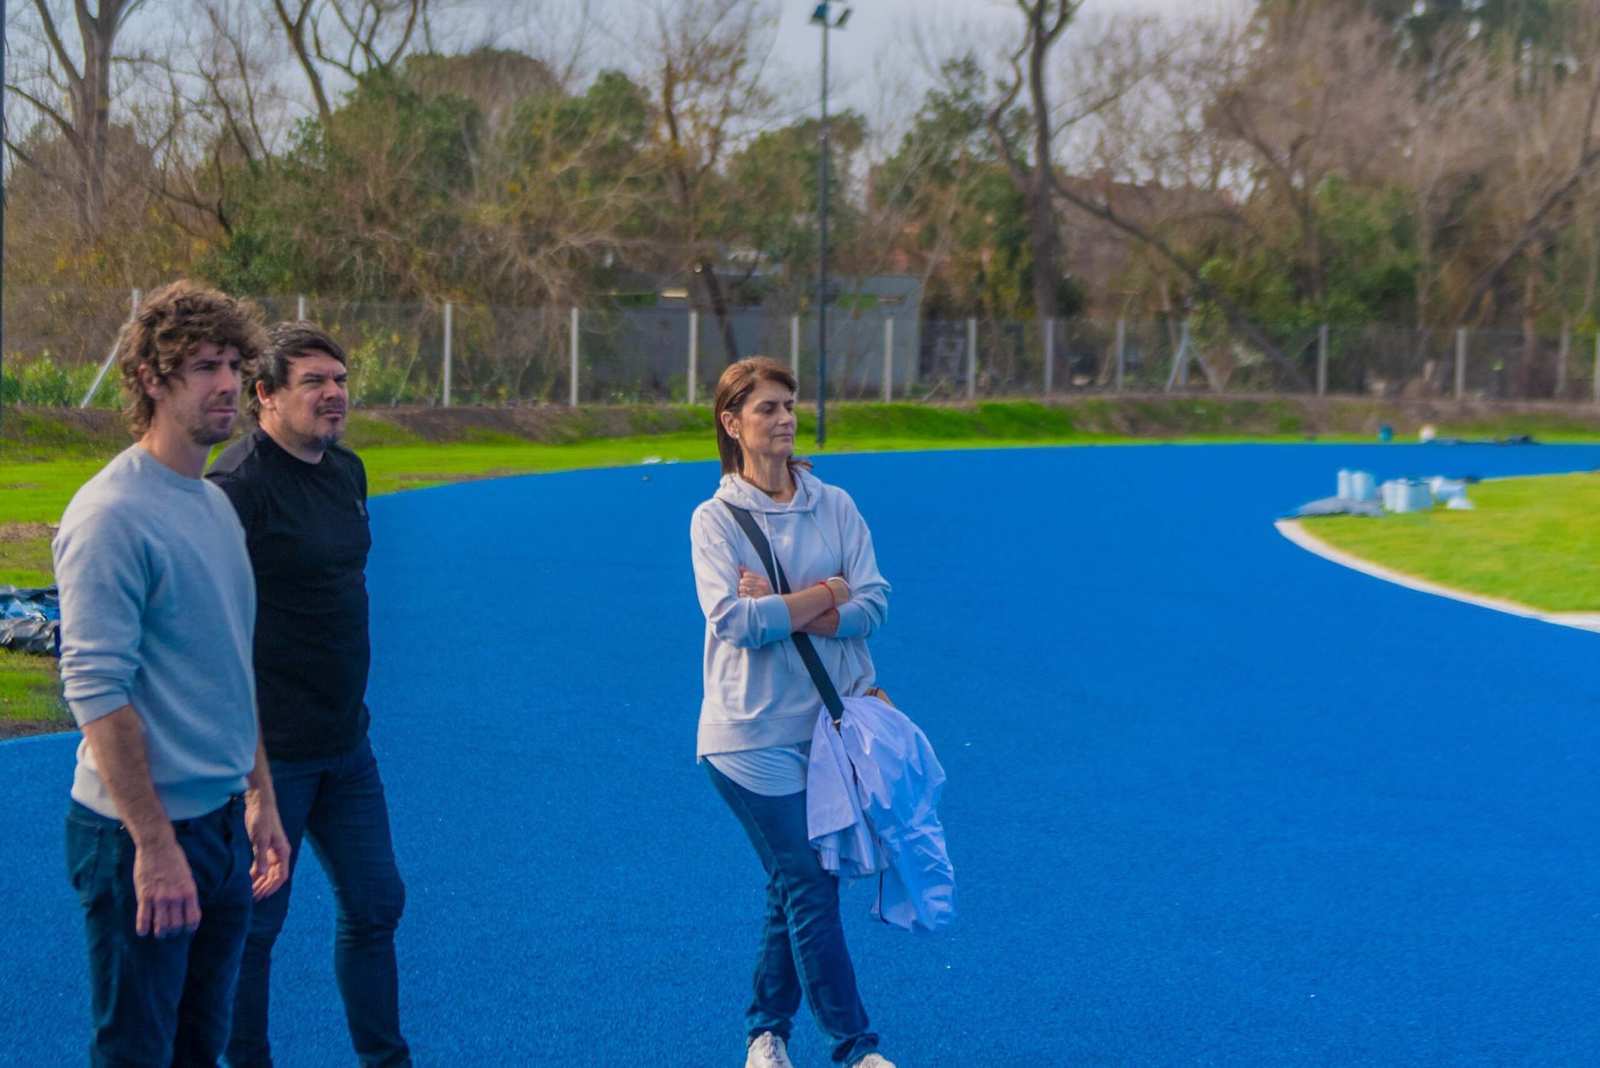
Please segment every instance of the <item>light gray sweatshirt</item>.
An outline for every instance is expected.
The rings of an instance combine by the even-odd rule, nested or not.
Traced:
[[[53,543],[61,613],[61,672],[66,700],[80,727],[130,704],[142,722],[152,782],[170,820],[190,818],[214,810],[243,789],[257,750],[257,721],[252,663],[255,589],[242,528],[226,495],[209,481],[181,476],[135,444],[112,460],[73,496]],[[103,816],[119,818],[86,740],[79,745],[72,798]]]
[[[699,720],[697,756],[809,742],[821,699],[792,642],[789,612],[778,593],[757,599],[737,596],[740,565],[766,577],[765,564],[722,500],[749,510],[766,534],[794,592],[841,573],[851,587],[851,600],[840,606],[837,635],[811,638],[840,695],[859,695],[874,684],[876,674],[866,641],[886,619],[889,584],[878,571],[870,532],[849,494],[796,467],[797,492],[791,502],[779,503],[735,475],[724,475],[714,497],[697,507],[691,521],[691,549],[698,596],[705,617],[704,694]]]

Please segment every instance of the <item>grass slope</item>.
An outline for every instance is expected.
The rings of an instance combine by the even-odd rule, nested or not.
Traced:
[[[1474,511],[1433,511],[1376,518],[1328,517],[1304,520],[1305,528],[1339,549],[1390,568],[1469,592],[1509,599],[1549,612],[1600,612],[1600,474],[1583,473],[1488,481],[1470,488]]]

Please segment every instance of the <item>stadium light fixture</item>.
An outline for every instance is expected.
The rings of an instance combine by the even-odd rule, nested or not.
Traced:
[[[821,97],[819,143],[819,250],[817,296],[818,344],[816,443],[820,447],[825,444],[826,436],[828,255],[829,151],[828,84],[829,49],[828,44],[829,30],[843,29],[851,14],[851,5],[836,0],[823,0],[814,6],[810,22],[820,27],[822,32],[821,65]]]

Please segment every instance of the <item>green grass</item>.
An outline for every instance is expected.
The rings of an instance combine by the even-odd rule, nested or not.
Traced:
[[[59,686],[55,660],[48,658],[0,649],[0,738],[22,733],[36,733],[42,730],[63,730],[71,727],[72,723],[58,694]]]
[[[41,586],[50,584],[52,563],[48,537],[38,536],[8,540],[0,539],[0,585],[29,586]]]
[[[1450,511],[1438,508],[1428,512],[1387,516],[1383,518],[1331,517],[1304,520],[1305,529],[1337,548],[1398,571],[1469,592],[1512,600],[1548,612],[1600,612],[1600,474],[1585,473],[1485,481],[1468,489],[1475,511]]]
[[[54,523],[58,521],[65,506],[77,489],[104,465],[109,456],[103,455],[83,458],[54,459],[28,463],[0,463],[0,514],[9,523]]]

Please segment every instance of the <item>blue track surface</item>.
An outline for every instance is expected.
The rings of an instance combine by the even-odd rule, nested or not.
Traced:
[[[825,458],[818,474],[847,487],[865,511],[895,595],[875,652],[884,684],[928,731],[950,774],[944,811],[964,912],[951,934],[918,938],[870,924],[864,887],[847,895],[847,925],[869,1012],[901,1068],[1030,1064],[1580,1064],[1600,1061],[1596,942],[1600,931],[1600,685],[1597,637],[1395,588],[1313,557],[1278,536],[1270,521],[1300,502],[1329,493],[1340,465],[1394,474],[1555,472],[1600,466],[1597,448],[1243,447],[1099,448]],[[675,465],[467,484],[373,501],[374,727],[410,897],[399,943],[406,1028],[423,1065],[736,1065],[762,898],[758,861],[692,761],[702,627],[688,570],[688,512],[714,487],[714,467]],[[74,741],[60,737],[0,745],[0,1062],[33,1066],[82,1063],[87,1017],[81,922],[62,867],[62,822]],[[306,863],[275,962],[274,1036],[281,1066],[351,1063],[331,971],[331,901],[317,865]],[[827,1063],[822,1037],[802,1018],[793,1051],[801,1068]]]

